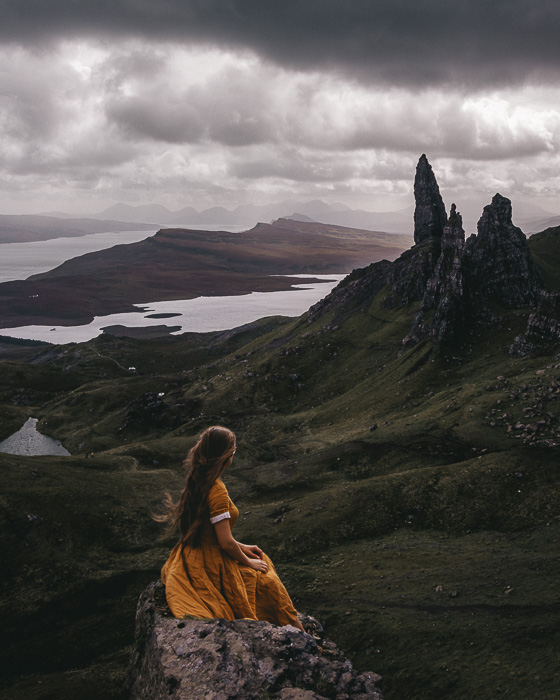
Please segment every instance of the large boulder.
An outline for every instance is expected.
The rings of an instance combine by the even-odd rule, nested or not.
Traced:
[[[381,677],[369,672],[359,674],[333,643],[300,631],[291,626],[277,627],[266,622],[247,620],[228,621],[221,619],[206,620],[173,618],[168,611],[161,581],[150,585],[141,596],[137,608],[135,646],[131,660],[129,686],[131,700],[250,700],[260,698],[277,698],[281,700],[321,700],[331,698],[342,700],[383,700],[377,685]]]

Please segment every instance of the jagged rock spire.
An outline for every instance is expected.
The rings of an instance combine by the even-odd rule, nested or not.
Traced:
[[[414,319],[409,334],[403,341],[404,346],[413,344],[426,337],[431,338],[437,347],[443,342],[453,340],[460,335],[465,319],[463,265],[464,233],[461,214],[456,211],[456,205],[452,204],[449,219],[444,228],[441,240],[441,253],[432,276],[427,282],[419,310]]]
[[[402,308],[420,302],[409,332],[403,342],[405,347],[426,339],[431,340],[437,349],[450,344],[464,344],[476,327],[496,325],[500,318],[500,308],[511,309],[537,306],[543,285],[538,267],[530,252],[525,234],[512,223],[512,208],[510,200],[497,194],[485,208],[478,224],[478,234],[465,239],[461,215],[453,204],[448,219],[431,166],[423,154],[418,164],[415,183],[416,208],[415,215],[415,245],[393,262],[382,261],[362,270],[353,272],[348,282],[343,282],[327,297],[328,303],[320,302],[314,309],[315,319],[317,314],[340,306],[349,310],[370,302],[378,293],[383,293],[382,303],[385,308]],[[560,292],[558,297],[543,297],[541,312],[533,317],[526,337],[521,338],[512,350],[518,354],[528,352],[528,348],[556,339],[560,331],[556,321],[560,300]]]
[[[498,193],[493,198],[491,204],[484,207],[482,215],[478,223],[478,235],[470,237],[467,243],[466,252],[472,289],[480,307],[484,308],[491,302],[497,302],[506,308],[519,308],[526,305],[533,306],[538,303],[542,286],[541,276],[529,249],[525,234],[513,224],[511,201]]]
[[[425,154],[421,155],[417,166],[414,187],[415,204],[414,223],[414,240],[416,244],[432,239],[440,239],[447,220],[446,211],[435,176]]]

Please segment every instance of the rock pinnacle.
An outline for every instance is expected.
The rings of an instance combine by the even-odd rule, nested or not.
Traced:
[[[445,208],[433,170],[424,153],[420,158],[417,166],[414,187],[415,205],[414,220],[414,240],[416,244],[422,243],[431,239],[440,239],[447,221],[447,216]]]

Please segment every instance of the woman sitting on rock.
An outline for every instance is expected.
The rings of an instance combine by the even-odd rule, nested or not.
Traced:
[[[186,482],[179,501],[175,504],[168,494],[167,501],[168,513],[156,519],[170,522],[172,531],[180,532],[181,537],[162,569],[161,578],[166,587],[167,602],[175,617],[193,616],[199,618],[224,618],[229,620],[245,618],[267,621],[280,626],[290,624],[303,630],[289,596],[278,576],[270,559],[255,545],[241,544],[234,539],[231,531],[240,513],[230,498],[221,477],[222,473],[232,462],[236,447],[235,434],[224,427],[214,426],[204,431],[186,458]]]

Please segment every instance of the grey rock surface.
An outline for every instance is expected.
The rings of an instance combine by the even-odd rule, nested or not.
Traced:
[[[478,232],[465,239],[461,216],[453,205],[448,219],[435,176],[425,154],[418,161],[415,183],[414,245],[393,262],[381,261],[351,273],[326,297],[308,311],[306,322],[311,323],[328,311],[336,310],[335,323],[361,306],[366,312],[374,296],[381,294],[384,308],[408,307],[418,302],[418,309],[403,343],[405,347],[428,339],[436,351],[449,344],[468,345],[472,331],[483,325],[490,326],[500,323],[495,308],[516,309],[526,307],[535,308],[542,298],[542,309],[532,317],[525,337],[518,339],[512,353],[528,353],[557,337],[558,303],[551,297],[541,295],[543,284],[539,270],[529,248],[525,234],[513,224],[511,201],[497,193],[484,209],[478,224]]]
[[[478,235],[471,235],[465,245],[465,263],[469,284],[471,303],[481,313],[488,313],[489,303],[497,302],[506,308],[518,308],[537,305],[543,285],[539,271],[529,249],[525,234],[512,223],[512,208],[511,201],[497,193],[489,205],[485,206],[478,224]]]
[[[419,311],[413,321],[410,333],[402,342],[406,345],[413,344],[423,337],[430,337],[437,346],[445,340],[454,339],[461,333],[465,323],[467,312],[465,307],[464,294],[463,254],[465,239],[461,216],[456,210],[456,205],[452,204],[449,220],[444,229],[441,241],[441,253],[432,276],[426,283]]]
[[[273,698],[284,700],[323,700],[331,697],[340,700],[383,700],[377,685],[381,677],[373,673],[358,673],[333,643],[302,632],[291,626],[277,627],[268,623],[248,620],[181,620],[170,616],[165,603],[164,589],[160,581],[150,585],[141,596],[137,608],[135,648],[131,660],[129,678],[130,700],[215,700]]]
[[[442,344],[467,339],[470,331],[481,325],[493,325],[497,320],[494,309],[497,304],[507,309],[535,307],[540,298],[543,285],[539,271],[531,253],[524,233],[512,223],[512,209],[510,200],[497,193],[485,208],[478,224],[478,235],[472,235],[465,241],[461,218],[454,205],[441,239],[441,252],[431,277],[427,280],[419,310],[414,319],[409,333],[403,341],[404,346],[411,345],[424,338],[431,338],[437,350]],[[548,318],[553,313],[549,307]]]
[[[414,185],[415,206],[414,217],[414,240],[417,245],[431,239],[440,240],[447,221],[446,211],[433,170],[424,153],[420,158],[417,166]]]
[[[529,317],[526,331],[524,335],[516,337],[510,348],[510,356],[522,356],[545,350],[560,344],[560,292],[547,292],[543,291],[536,311]]]

